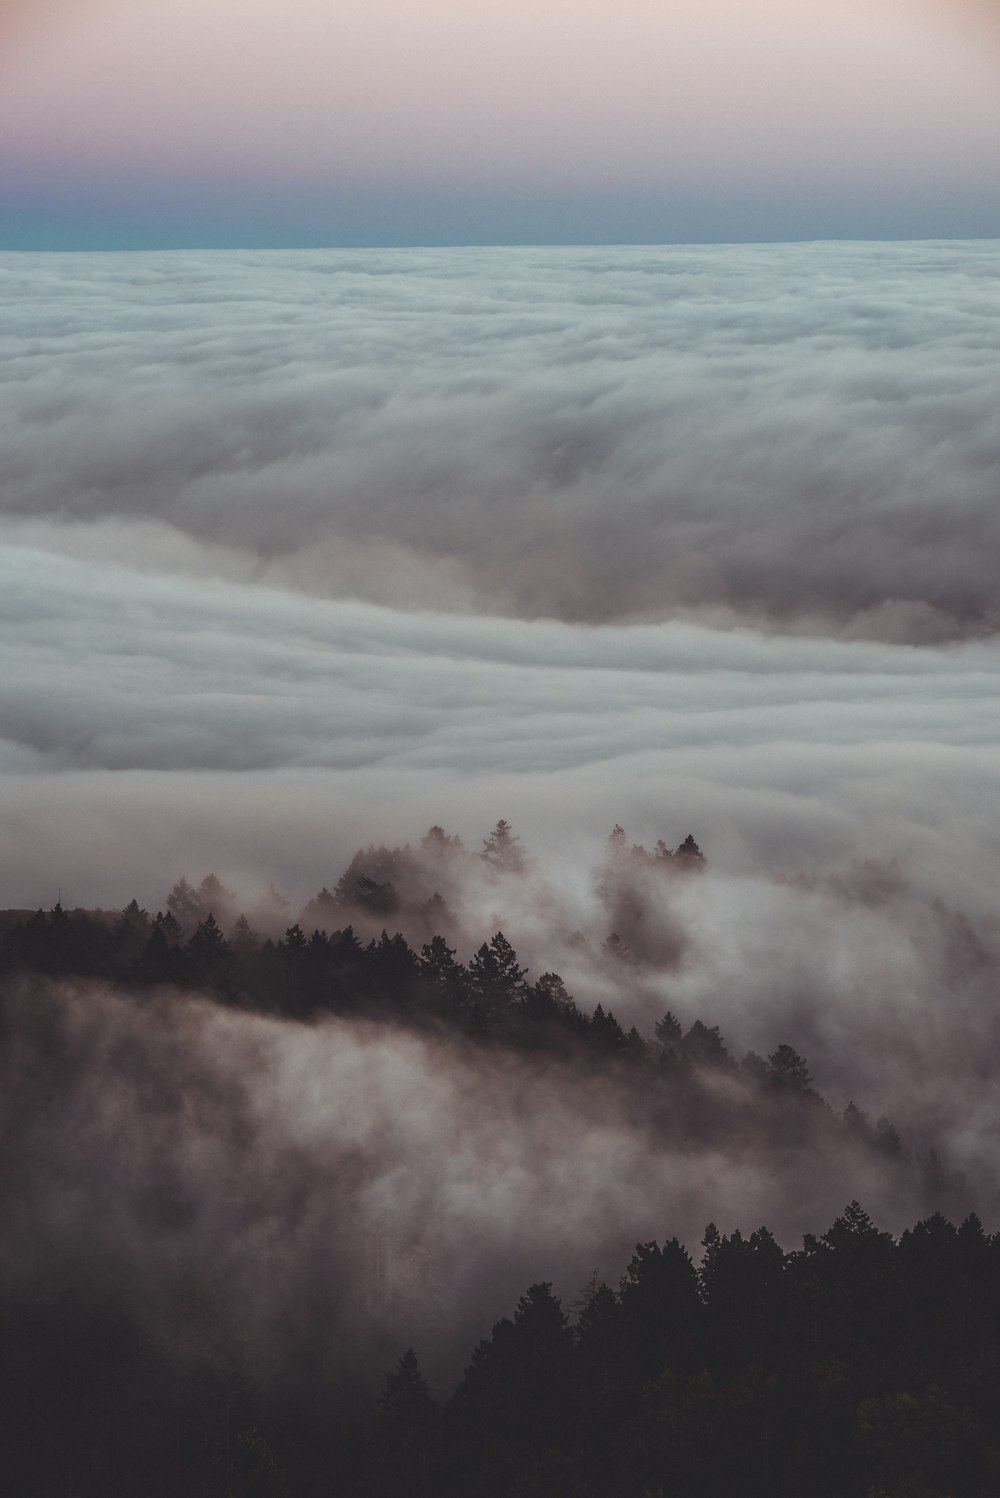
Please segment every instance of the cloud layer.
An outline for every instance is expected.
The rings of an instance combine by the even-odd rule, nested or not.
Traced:
[[[8,259],[0,261],[6,388],[0,432],[7,457],[2,494],[5,514],[47,522],[141,521],[120,546],[177,562],[180,544],[147,528],[150,522],[217,549],[231,574],[366,599],[598,622],[709,611],[774,627],[810,627],[915,641],[989,632],[998,625],[995,578],[1000,431],[995,398],[1000,340],[996,257],[990,245],[925,244],[657,250],[468,252]]]
[[[3,680],[0,761],[6,798],[4,899],[50,903],[58,883],[74,901],[118,903],[132,889],[155,901],[177,861],[191,872],[209,864],[244,882],[279,877],[304,895],[334,878],[358,841],[404,841],[445,820],[475,840],[501,813],[521,822],[536,852],[555,854],[579,837],[594,843],[620,818],[641,841],[675,840],[694,825],[718,862],[744,872],[762,862],[790,874],[856,856],[901,857],[977,904],[998,846],[996,822],[982,811],[995,795],[1000,661],[993,641],[929,648],[715,630],[684,622],[613,628],[401,611],[207,579],[143,574],[121,566],[11,545],[0,550]],[[136,818],[157,831],[136,841]],[[104,858],[94,867],[95,836]]]
[[[2,258],[3,353],[2,690],[4,901],[118,903],[134,891],[154,905],[179,872],[215,868],[244,888],[276,878],[303,899],[336,876],[360,841],[402,842],[443,821],[474,841],[502,814],[518,823],[537,854],[559,856],[623,821],[640,841],[698,832],[718,868],[814,874],[864,856],[901,859],[917,884],[981,908],[997,853],[996,499],[998,472],[996,259],[990,246],[920,245],[657,250]]]

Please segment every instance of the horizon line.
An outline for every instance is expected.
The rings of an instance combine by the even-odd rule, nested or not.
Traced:
[[[974,235],[957,233],[928,235],[807,235],[772,238],[755,237],[728,239],[645,239],[624,240],[594,239],[492,241],[468,239],[394,241],[368,240],[353,242],[318,241],[262,244],[247,240],[223,244],[193,240],[189,243],[151,243],[147,245],[102,244],[7,246],[0,239],[0,255],[144,254],[197,253],[217,254],[250,252],[263,253],[310,253],[318,251],[343,252],[374,250],[385,252],[417,250],[633,249],[776,247],[794,245],[955,244],[999,244],[1000,234]]]

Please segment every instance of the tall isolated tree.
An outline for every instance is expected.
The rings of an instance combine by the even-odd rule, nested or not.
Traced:
[[[514,834],[509,823],[501,818],[485,840],[481,856],[492,868],[500,872],[516,874],[522,872],[525,866],[525,856],[518,836]]]

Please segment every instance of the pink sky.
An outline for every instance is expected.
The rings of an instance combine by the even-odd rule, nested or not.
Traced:
[[[7,177],[59,192],[69,183],[114,183],[255,184],[262,193],[339,189],[597,194],[824,194],[862,202],[892,193],[1000,201],[1000,35],[992,6],[911,0],[553,0],[245,0],[12,0],[1,0],[0,129]]]

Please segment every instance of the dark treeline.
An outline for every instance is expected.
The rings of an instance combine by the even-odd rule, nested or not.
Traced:
[[[854,1201],[821,1238],[806,1236],[802,1249],[786,1254],[766,1229],[728,1236],[708,1225],[699,1266],[678,1241],[639,1243],[616,1290],[594,1276],[569,1318],[548,1283],[534,1284],[477,1348],[453,1397],[439,1410],[429,1396],[411,1348],[387,1376],[375,1420],[340,1449],[341,1492],[380,1498],[409,1494],[510,1498],[531,1493],[589,1498],[713,1498],[730,1493],[819,1498],[984,1498],[1000,1485],[1000,1235],[988,1236],[972,1214],[957,1228],[937,1214],[893,1240]]]
[[[294,917],[288,900],[272,887],[248,915],[214,874],[194,886],[181,877],[166,897],[165,908],[152,915],[133,900],[119,912],[65,911],[61,905],[20,918],[9,911],[0,948],[0,971],[99,980],[139,990],[163,986],[204,993],[224,1003],[303,1023],[334,1014],[400,1023],[446,1025],[476,1039],[553,1052],[592,1052],[637,1060],[649,1060],[650,1048],[633,1028],[628,1034],[600,1005],[592,1015],[581,1013],[558,973],[545,972],[532,984],[503,932],[496,932],[463,963],[443,933],[455,922],[445,892],[459,889],[470,864],[501,879],[522,876],[527,862],[519,839],[502,819],[474,855],[440,828],[431,828],[419,850],[372,848],[358,852],[332,892],[325,887]],[[623,830],[616,827],[609,840],[609,861],[604,876],[606,904],[629,920],[628,904],[641,905],[615,861],[648,864],[670,876],[704,870],[705,859],[691,835],[672,853],[661,840],[651,855],[638,847],[625,850]],[[729,1064],[723,1048],[699,1026],[683,1040],[668,1016],[665,1049],[672,1060]],[[597,936],[595,957],[612,979],[618,971],[624,984],[636,960],[625,938],[611,929]],[[596,938],[580,931],[570,941],[592,950]],[[428,938],[410,944],[399,926]]]
[[[889,1118],[851,1103],[834,1113],[814,1086],[807,1060],[782,1036],[767,1057],[752,1051],[734,1056],[710,1015],[684,1025],[669,1009],[646,1036],[620,1023],[610,1005],[581,1010],[559,973],[544,970],[533,982],[504,933],[498,930],[463,962],[440,930],[455,919],[437,884],[455,892],[471,865],[503,880],[523,877],[529,864],[519,839],[501,819],[476,854],[435,826],[418,848],[359,850],[332,892],[325,887],[294,917],[287,898],[271,887],[249,917],[213,873],[194,886],[183,877],[174,884],[161,911],[151,915],[134,900],[116,913],[55,908],[8,921],[0,946],[0,974],[98,980],[137,994],[164,989],[198,993],[226,1006],[306,1025],[336,1016],[423,1030],[440,1030],[475,1045],[509,1047],[527,1059],[598,1069],[630,1096],[642,1121],[669,1137],[754,1148],[847,1146],[871,1169],[908,1172],[917,1181],[917,1200],[958,1217],[978,1204],[965,1176],[946,1168],[938,1151],[910,1152]],[[641,936],[651,925],[635,875],[686,879],[705,873],[707,860],[691,834],[672,852],[661,839],[651,852],[628,844],[622,827],[613,828],[599,882],[604,908]],[[605,934],[577,931],[570,936],[628,1002],[628,989],[644,963],[616,929]],[[394,919],[429,936],[418,946],[380,922]]]
[[[51,911],[5,912],[0,961],[6,971],[30,971],[146,986],[162,984],[199,989],[238,1004],[297,1020],[350,1009],[417,1017],[413,984],[419,956],[439,973],[446,992],[428,1008],[481,1034],[500,1032],[499,1015],[490,1015],[482,981],[494,958],[482,946],[467,968],[448,961],[447,934],[457,923],[450,901],[460,897],[471,876],[491,881],[498,892],[529,873],[530,861],[508,823],[501,819],[475,854],[438,826],[429,830],[418,849],[371,847],[358,851],[332,891],[324,887],[296,914],[286,896],[272,886],[248,912],[213,873],[194,886],[182,876],[166,896],[163,909],[151,915],[133,899],[120,912],[66,911],[59,902]],[[613,972],[616,962],[630,968],[647,955],[629,945],[634,935],[641,941],[651,920],[647,895],[637,882],[647,872],[668,879],[704,872],[706,860],[691,834],[672,852],[661,839],[652,852],[627,844],[624,831],[616,826],[611,835],[598,889],[609,924],[605,931],[572,933],[569,942],[591,952]],[[665,926],[662,909],[654,919]]]
[[[335,1393],[302,1371],[301,1385],[267,1395],[239,1358],[182,1370],[94,1302],[6,1307],[0,1353],[0,1386],[6,1428],[0,1463],[2,1490],[28,1498],[178,1498],[529,1498],[715,1498],[726,1493],[792,1498],[990,1498],[1000,1478],[1000,1235],[988,1236],[972,1214],[958,1227],[936,1214],[893,1240],[853,1202],[824,1235],[785,1253],[766,1228],[726,1236],[709,1224],[698,1264],[677,1239],[639,1243],[616,1289],[594,1276],[568,1315],[548,1283],[534,1284],[476,1348],[456,1390],[443,1406],[433,1401],[411,1348],[388,1373],[372,1419],[345,1430],[329,1418]]]
[[[394,914],[429,925],[449,923],[449,905],[430,880],[454,883],[469,858],[506,877],[522,875],[526,861],[519,839],[501,819],[478,854],[467,854],[458,840],[433,827],[418,850],[373,848],[357,853],[332,893],[324,887],[292,921],[288,901],[272,887],[257,907],[255,921],[284,934],[263,937],[216,876],[208,874],[196,888],[183,877],[170,889],[165,909],[152,916],[134,900],[118,913],[66,912],[60,904],[11,923],[0,944],[0,972],[98,980],[140,992],[164,987],[198,992],[220,1003],[303,1024],[337,1016],[422,1028],[441,1027],[479,1044],[508,1046],[526,1055],[600,1067],[631,1088],[661,1127],[703,1137],[784,1138],[792,1116],[797,1137],[834,1133],[889,1163],[905,1154],[897,1131],[884,1116],[874,1121],[852,1103],[836,1118],[813,1086],[807,1063],[785,1040],[766,1058],[750,1050],[740,1059],[731,1055],[718,1026],[698,1018],[686,1027],[668,1010],[646,1037],[620,1023],[610,1006],[581,1011],[559,974],[547,970],[532,981],[504,933],[498,930],[463,962],[439,931],[417,948],[386,926],[366,940],[359,932]],[[608,906],[627,916],[640,900],[627,881],[630,868],[647,864],[671,879],[704,872],[707,860],[690,834],[673,853],[661,839],[652,853],[627,845],[622,828],[614,828],[602,880]],[[617,930],[600,939],[579,931],[574,937],[625,991],[638,961]],[[964,1180],[950,1181],[932,1152],[917,1163],[931,1185],[934,1202],[955,1211],[967,1205]]]

